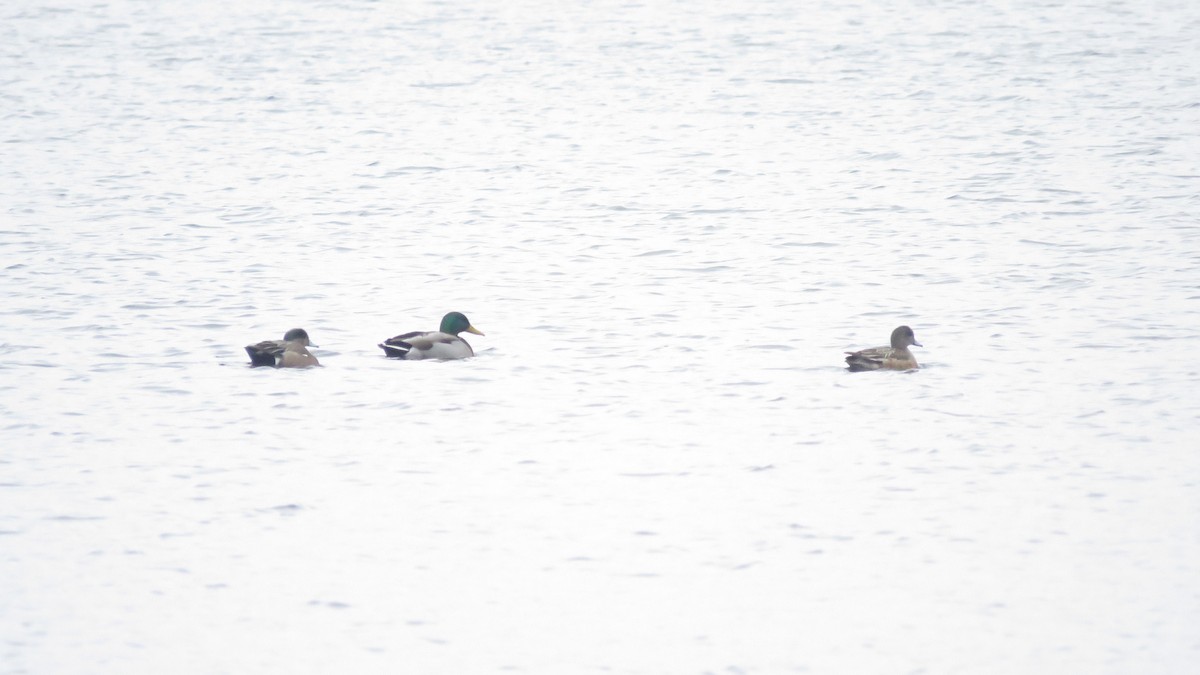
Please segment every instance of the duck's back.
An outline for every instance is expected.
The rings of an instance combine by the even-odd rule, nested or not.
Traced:
[[[877,347],[853,352],[847,352],[846,361],[851,372],[856,372],[885,369],[890,370],[909,370],[919,368],[915,358],[909,350],[890,347]]]
[[[436,331],[430,332],[412,332],[390,338],[379,345],[388,357],[410,360],[435,359],[446,360],[466,358],[474,355],[472,348],[466,341],[452,334]]]
[[[268,340],[252,345],[245,346],[245,349],[251,360],[251,367],[269,366],[273,367],[277,365],[277,359],[284,351],[286,346],[286,342]]]

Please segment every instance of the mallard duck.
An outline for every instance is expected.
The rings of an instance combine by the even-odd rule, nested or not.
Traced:
[[[893,370],[911,370],[920,367],[908,346],[923,346],[916,340],[913,330],[907,326],[899,326],[891,334],[890,347],[876,347],[853,352],[845,352],[849,355],[845,359],[849,366],[849,370],[853,372],[884,369]]]
[[[444,316],[438,331],[414,332],[399,335],[386,340],[378,345],[384,350],[387,357],[410,360],[433,359],[449,360],[475,356],[471,346],[458,335],[461,331],[483,336],[485,334],[473,327],[465,315],[459,312],[450,312]]]
[[[302,368],[320,365],[316,357],[307,350],[308,346],[317,347],[311,343],[307,333],[304,329],[296,328],[285,333],[283,340],[268,340],[244,347],[251,360],[251,367],[263,366],[297,368]]]

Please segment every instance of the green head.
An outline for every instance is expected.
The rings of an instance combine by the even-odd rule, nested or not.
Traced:
[[[473,327],[467,317],[463,314],[459,312],[450,312],[443,317],[439,330],[444,333],[455,335],[465,331],[477,335],[485,335],[480,331]]]

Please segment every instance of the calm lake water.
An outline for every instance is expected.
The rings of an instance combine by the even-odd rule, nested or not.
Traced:
[[[687,2],[40,2],[17,0],[0,7],[0,329],[0,673],[1194,673],[1200,657],[1200,212],[1200,4],[1193,2]],[[464,311],[487,336],[471,338],[477,358],[445,363],[386,361],[375,343],[401,332],[434,328],[449,310]],[[900,323],[916,329],[920,372],[848,374],[842,352],[882,344]],[[301,371],[250,370],[242,346],[306,327],[324,367]]]

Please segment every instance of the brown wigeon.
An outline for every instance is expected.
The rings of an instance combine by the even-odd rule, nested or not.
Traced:
[[[294,328],[285,333],[283,340],[268,340],[244,347],[251,360],[251,367],[266,366],[281,368],[304,368],[320,365],[316,357],[309,352],[307,346],[318,347],[312,344],[306,331],[300,328]]]
[[[846,360],[850,371],[855,372],[873,370],[911,370],[920,368],[914,356],[908,348],[910,346],[923,346],[916,340],[913,330],[906,325],[897,327],[891,334],[890,347],[876,347],[853,352],[847,352]]]

